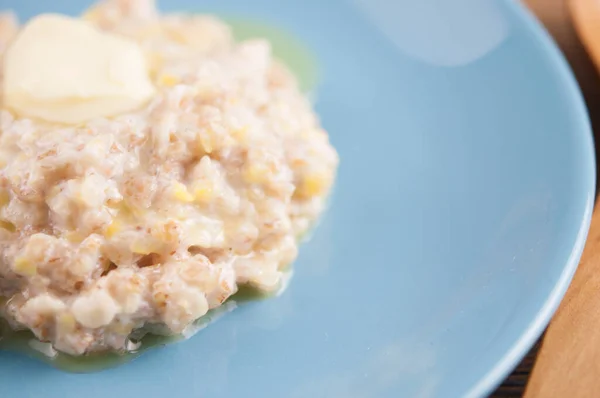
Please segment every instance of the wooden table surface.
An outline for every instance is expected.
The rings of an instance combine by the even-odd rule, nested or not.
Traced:
[[[491,396],[495,398],[510,397],[540,398],[565,397],[571,398],[588,397],[600,397],[600,333],[596,332],[600,329],[600,266],[600,206],[596,206],[586,247],[579,268],[563,301],[545,334],[517,368]],[[600,159],[600,76],[587,54],[576,33],[569,10],[569,2],[586,0],[523,0],[542,22],[553,36],[568,60],[578,80],[590,112],[595,138],[597,159]]]

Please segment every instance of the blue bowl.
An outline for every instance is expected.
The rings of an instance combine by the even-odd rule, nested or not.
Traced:
[[[587,235],[594,197],[595,171],[590,129],[583,101],[567,64],[542,28],[515,1],[489,0],[327,0],[205,0],[201,1],[163,0],[162,8],[235,13],[284,27],[307,43],[320,61],[321,77],[316,108],[342,158],[338,182],[329,210],[309,244],[303,246],[291,286],[281,297],[242,306],[189,340],[152,351],[124,366],[93,374],[68,374],[17,354],[0,353],[0,388],[2,397],[92,398],[175,397],[478,397],[490,392],[510,371],[538,337],[557,306],[575,270]],[[37,0],[7,1],[24,18],[43,11],[78,13],[86,5],[77,0],[54,0],[51,5]]]

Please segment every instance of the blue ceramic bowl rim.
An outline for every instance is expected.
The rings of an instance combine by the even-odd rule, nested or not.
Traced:
[[[577,269],[586,241],[591,221],[595,201],[596,175],[596,165],[593,134],[587,108],[577,81],[564,56],[548,32],[530,11],[523,5],[513,0],[509,2],[516,15],[528,28],[536,41],[542,45],[543,49],[549,57],[558,77],[562,82],[570,98],[569,104],[572,108],[573,114],[578,115],[576,122],[576,134],[585,149],[581,153],[580,164],[585,174],[585,191],[589,192],[591,196],[588,200],[581,218],[581,224],[577,238],[568,260],[562,272],[556,281],[554,286],[540,310],[519,338],[497,363],[467,392],[466,397],[483,397],[491,393],[510,373],[528,352],[547,326],[562,300]]]

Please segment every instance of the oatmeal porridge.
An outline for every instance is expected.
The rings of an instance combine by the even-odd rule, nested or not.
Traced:
[[[149,328],[176,335],[210,310],[220,306],[244,284],[270,293],[280,286],[285,269],[297,256],[298,240],[321,213],[336,174],[338,156],[292,74],[272,56],[267,40],[234,41],[228,26],[212,16],[179,14],[159,15],[152,0],[105,0],[77,19],[52,14],[39,16],[22,27],[10,13],[0,14],[0,88],[3,94],[0,106],[0,313],[14,330],[30,330],[42,341],[51,343],[56,350],[75,355],[128,348],[130,334]]]

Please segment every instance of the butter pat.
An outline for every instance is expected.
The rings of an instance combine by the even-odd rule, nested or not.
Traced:
[[[84,21],[54,14],[43,14],[30,21],[22,30],[7,50],[4,59],[4,102],[6,106],[22,116],[39,118],[47,121],[69,124],[79,124],[98,117],[107,117],[134,110],[144,105],[155,93],[142,50],[136,43],[120,36],[102,32]]]

